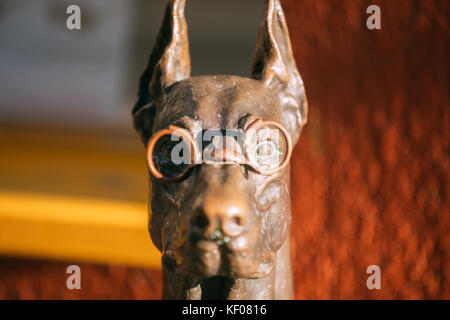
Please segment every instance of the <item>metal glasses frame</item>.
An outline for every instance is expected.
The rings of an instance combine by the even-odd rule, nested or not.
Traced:
[[[152,175],[157,179],[166,182],[176,182],[183,178],[189,171],[192,167],[206,163],[203,159],[196,140],[189,131],[178,126],[170,125],[169,128],[160,130],[153,135],[149,141],[147,148],[147,165]],[[272,175],[279,172],[287,166],[291,158],[293,149],[293,144],[288,131],[283,125],[276,121],[268,120],[263,120],[260,118],[256,118],[244,131],[244,141],[243,139],[245,160],[244,164],[251,167],[256,173],[263,175]],[[281,164],[277,167],[271,170],[260,170],[253,164],[255,163],[254,156],[248,151],[251,150],[250,143],[252,135],[257,133],[259,129],[266,126],[273,126],[279,129],[283,134],[286,140],[287,148],[286,156]],[[186,141],[190,147],[191,162],[184,173],[177,177],[166,177],[158,170],[154,162],[153,157],[154,148],[161,137],[174,134],[181,138],[186,139]]]

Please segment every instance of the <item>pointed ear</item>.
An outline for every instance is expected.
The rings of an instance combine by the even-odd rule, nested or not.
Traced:
[[[133,121],[135,129],[137,130],[141,137],[142,141],[146,146],[153,133],[153,121],[154,123],[156,109],[154,104],[152,103],[147,105],[146,105],[141,108],[134,113],[133,117]]]
[[[252,73],[254,78],[262,81],[266,87],[272,89],[278,93],[280,97],[280,107],[282,122],[289,132],[294,143],[298,140],[302,127],[306,124],[307,118],[307,100],[302,79],[297,69],[284,13],[279,0],[266,0],[264,16],[261,23],[256,47],[253,59],[253,64]]]
[[[143,119],[143,117],[155,117],[157,103],[163,96],[166,88],[177,82],[190,77],[191,71],[191,66],[187,25],[185,17],[185,10],[186,0],[171,0],[166,9],[164,19],[147,66],[140,80],[138,96],[138,100],[133,110],[134,122],[136,128],[141,134],[144,139],[152,130],[151,126],[153,123],[153,119]],[[140,126],[146,125],[145,129]]]

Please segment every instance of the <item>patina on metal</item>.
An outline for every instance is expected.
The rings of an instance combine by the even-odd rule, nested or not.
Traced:
[[[164,299],[293,299],[293,288],[290,245],[291,210],[290,206],[289,161],[293,149],[307,120],[307,102],[302,79],[297,69],[283,11],[278,0],[267,0],[255,51],[251,78],[226,75],[191,77],[188,34],[184,11],[186,0],[173,0],[168,5],[163,23],[147,67],[141,79],[138,100],[133,111],[134,125],[148,149],[147,158],[151,175],[151,216],[149,220],[149,231],[154,244],[162,253]],[[243,150],[243,161],[209,163],[199,159],[203,148],[196,146],[198,136],[205,130],[240,130],[247,135],[265,125],[272,126],[287,138],[283,159],[276,168],[268,171],[260,170],[251,163],[252,155]],[[159,140],[165,135],[172,134],[175,130],[190,147],[192,164],[182,168],[175,166],[160,168],[154,162]],[[217,157],[222,160],[233,158],[228,150],[220,150]]]

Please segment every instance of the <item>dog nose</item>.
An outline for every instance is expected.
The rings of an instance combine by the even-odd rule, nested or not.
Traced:
[[[243,232],[247,217],[247,213],[246,204],[242,196],[236,195],[227,197],[210,195],[205,197],[202,208],[194,218],[194,224],[198,231],[212,240],[221,240],[225,242],[231,238],[239,236]]]

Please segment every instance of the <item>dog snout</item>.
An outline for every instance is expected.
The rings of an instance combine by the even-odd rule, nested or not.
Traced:
[[[212,240],[224,240],[224,242],[243,233],[247,219],[247,204],[241,195],[233,194],[226,196],[207,195],[204,199],[203,203],[193,218],[193,225],[197,232]]]

